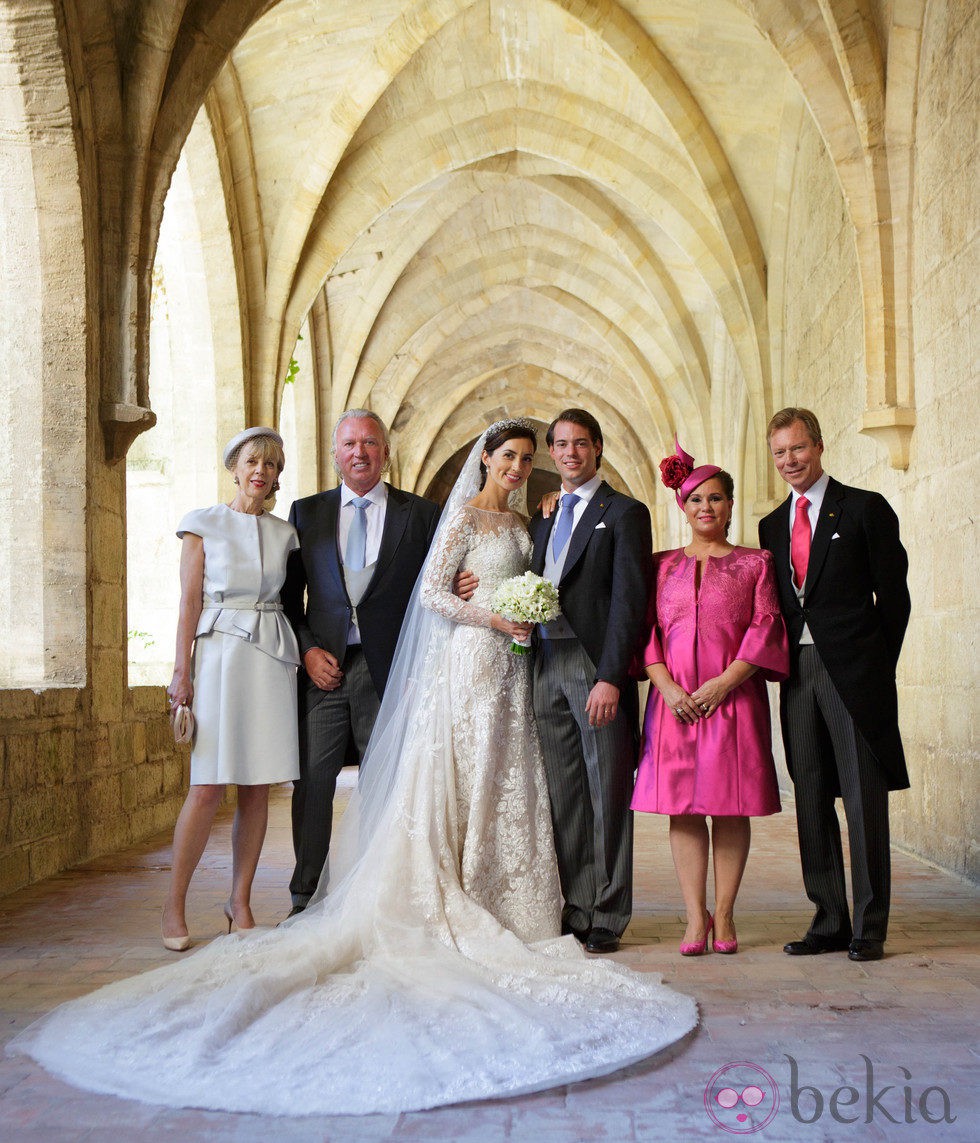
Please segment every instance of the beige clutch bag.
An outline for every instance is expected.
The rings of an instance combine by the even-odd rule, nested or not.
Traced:
[[[192,744],[196,728],[196,723],[191,707],[185,704],[180,704],[172,711],[171,715],[175,744]]]

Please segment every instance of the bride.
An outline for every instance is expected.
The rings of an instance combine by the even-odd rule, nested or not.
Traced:
[[[608,1073],[652,1054],[685,1035],[698,1021],[694,1001],[661,985],[659,977],[588,958],[572,937],[559,937],[559,898],[546,785],[531,709],[528,658],[511,654],[508,644],[528,630],[495,615],[485,606],[497,583],[527,569],[531,543],[519,514],[537,440],[528,422],[510,421],[491,424],[476,443],[455,485],[409,607],[377,722],[362,764],[360,785],[338,829],[327,874],[306,910],[275,929],[232,934],[174,964],[111,985],[54,1010],[12,1041],[8,1050],[25,1053],[76,1086],[159,1104],[286,1115],[352,1114],[414,1110],[475,1099],[521,1094]],[[450,591],[458,568],[476,571],[481,585],[465,604]]]

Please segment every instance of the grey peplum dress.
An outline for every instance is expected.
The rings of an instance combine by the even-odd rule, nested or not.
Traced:
[[[204,546],[204,605],[197,628],[193,658],[194,712],[198,727],[191,757],[191,784],[225,784],[256,785],[290,781],[299,777],[296,700],[296,671],[300,658],[296,637],[278,602],[289,553],[299,547],[296,532],[289,523],[266,512],[259,516],[236,512],[224,504],[188,512],[178,525],[177,536],[189,533],[201,536]]]

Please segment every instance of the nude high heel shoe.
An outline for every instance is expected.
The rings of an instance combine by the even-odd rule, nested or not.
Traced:
[[[190,935],[175,936],[169,936],[164,932],[162,927],[163,921],[161,916],[161,937],[163,945],[168,951],[181,952],[185,951],[191,946],[191,939]]]
[[[254,923],[248,926],[244,926],[237,922],[234,915],[230,898],[223,906],[223,912],[228,924],[228,933],[230,934],[235,927],[239,932],[245,932],[250,931],[255,927]]]

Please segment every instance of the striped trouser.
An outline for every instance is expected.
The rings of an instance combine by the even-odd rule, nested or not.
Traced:
[[[887,781],[884,772],[854,724],[814,645],[801,647],[797,673],[784,685],[784,734],[794,783],[801,862],[806,893],[817,908],[809,932],[817,936],[846,940],[853,937],[883,941],[887,933],[890,893],[890,861]],[[841,838],[834,801],[841,795],[848,829],[853,905],[853,926],[848,909]]]
[[[541,640],[536,650],[534,676],[534,706],[547,775],[561,887],[565,903],[562,920],[578,931],[600,926],[620,935],[629,921],[632,903],[632,813],[629,808],[635,764],[635,737],[622,707],[611,725],[598,730],[589,726],[585,706],[595,678],[595,666],[577,639]]]

